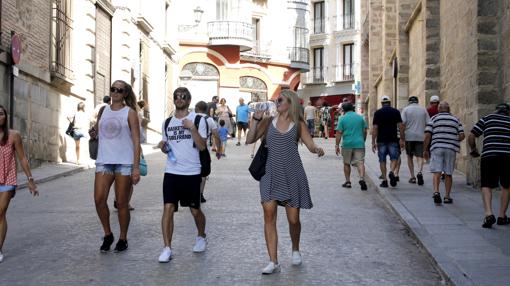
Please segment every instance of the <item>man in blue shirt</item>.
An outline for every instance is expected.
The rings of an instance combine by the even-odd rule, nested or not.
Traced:
[[[236,110],[236,122],[237,120],[238,137],[237,135],[238,141],[236,145],[236,146],[240,146],[241,145],[240,140],[241,142],[241,131],[244,131],[245,137],[248,127],[248,126],[250,114],[248,105],[245,104],[243,98],[239,98],[239,105]]]

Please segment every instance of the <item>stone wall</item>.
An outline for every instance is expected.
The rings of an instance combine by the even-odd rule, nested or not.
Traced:
[[[409,81],[408,92],[408,97],[415,96],[419,98],[420,102],[425,102],[424,98],[425,88],[425,40],[424,17],[424,13],[423,9],[419,8],[410,23],[408,34],[409,57],[408,58],[409,66],[408,83]],[[404,61],[405,57],[401,57],[402,61]],[[400,76],[405,75],[401,71]]]
[[[368,115],[370,121],[378,107],[378,103],[377,92],[375,84],[382,71],[382,48],[383,50],[382,41],[382,35],[383,31],[382,28],[383,6],[382,0],[372,0],[369,9],[369,15],[370,19],[369,28],[369,64],[370,68],[369,83],[369,91],[370,96],[368,108]]]
[[[501,63],[503,63],[503,74],[502,91],[504,98],[504,102],[510,102],[510,1],[504,1],[502,9],[502,16],[500,24],[501,30],[501,51],[503,51],[502,59]]]

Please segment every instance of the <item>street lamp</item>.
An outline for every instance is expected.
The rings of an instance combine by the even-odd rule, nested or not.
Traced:
[[[194,16],[196,25],[198,25],[201,21],[202,14],[205,12],[199,7],[201,6],[197,6],[193,11],[194,11]]]

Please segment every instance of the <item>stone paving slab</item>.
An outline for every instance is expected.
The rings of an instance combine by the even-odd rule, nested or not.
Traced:
[[[378,187],[380,171],[376,155],[369,151],[367,155],[367,173],[375,187],[388,204],[410,229],[449,279],[456,285],[506,285],[510,279],[510,273],[507,267],[510,263],[510,252],[508,246],[508,239],[510,235],[510,226],[500,226],[494,225],[492,229],[488,230],[481,227],[484,214],[482,201],[480,192],[467,185],[465,175],[457,171],[454,175],[454,184],[452,194],[454,204],[436,206],[433,202],[432,195],[433,191],[432,177],[426,164],[424,168],[425,185],[421,187],[414,184],[407,183],[410,177],[405,156],[403,158],[400,170],[400,181],[397,187],[385,189]],[[499,208],[500,192],[495,192],[493,196],[493,205],[496,215]],[[444,195],[444,185],[441,186],[442,196]]]

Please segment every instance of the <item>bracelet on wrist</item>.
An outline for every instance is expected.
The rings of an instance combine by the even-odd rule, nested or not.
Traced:
[[[35,179],[31,176],[30,176],[28,177],[27,178],[28,181],[32,181]]]

